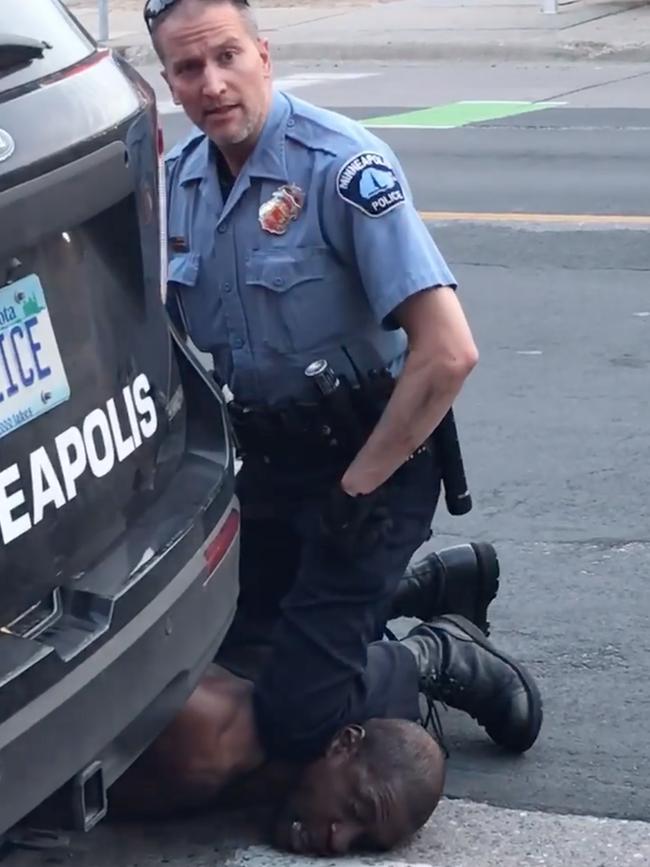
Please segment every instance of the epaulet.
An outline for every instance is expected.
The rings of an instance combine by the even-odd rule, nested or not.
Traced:
[[[343,115],[311,104],[289,94],[285,94],[290,103],[292,112],[291,116],[292,122],[287,131],[287,137],[297,141],[307,148],[328,153],[335,157],[344,157],[363,150],[377,147],[377,138],[359,123]]]
[[[165,155],[165,162],[168,164],[173,162],[182,156],[192,152],[206,136],[198,127],[193,127],[190,133],[183,139],[175,144]]]

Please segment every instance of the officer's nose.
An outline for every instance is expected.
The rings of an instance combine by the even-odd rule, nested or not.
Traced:
[[[222,71],[217,64],[210,63],[205,66],[203,86],[203,95],[207,98],[213,99],[222,97],[226,90],[226,84]]]

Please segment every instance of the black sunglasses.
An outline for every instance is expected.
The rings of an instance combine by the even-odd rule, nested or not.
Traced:
[[[152,25],[156,18],[174,6],[180,0],[146,0],[144,8],[144,19],[150,34],[152,30]],[[249,7],[249,0],[231,0],[234,6]]]

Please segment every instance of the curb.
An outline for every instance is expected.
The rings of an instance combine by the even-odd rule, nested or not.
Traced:
[[[327,61],[376,61],[431,62],[442,60],[453,60],[503,62],[568,61],[572,62],[591,61],[604,61],[624,63],[641,63],[650,61],[650,49],[646,43],[613,45],[608,43],[582,41],[550,44],[504,43],[496,41],[483,43],[445,42],[434,44],[430,42],[378,42],[346,44],[327,42],[278,43],[271,47],[274,59],[284,61],[309,61],[316,63]],[[110,43],[111,48],[135,66],[158,64],[158,59],[152,47],[147,44],[123,44],[116,41]]]

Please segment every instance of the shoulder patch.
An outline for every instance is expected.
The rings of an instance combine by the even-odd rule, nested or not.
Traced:
[[[367,151],[359,154],[346,162],[339,171],[337,177],[337,192],[341,198],[371,217],[378,217],[405,203],[405,197],[402,187],[390,163],[379,153]]]

